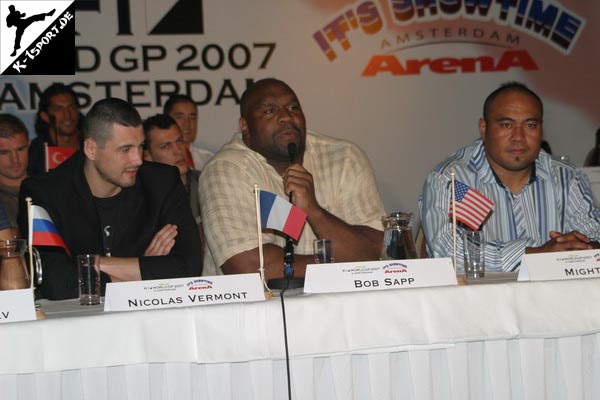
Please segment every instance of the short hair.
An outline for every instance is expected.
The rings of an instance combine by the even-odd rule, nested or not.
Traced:
[[[247,119],[249,108],[251,101],[256,93],[261,89],[266,86],[274,84],[278,84],[287,87],[290,91],[294,93],[294,92],[289,85],[282,81],[274,78],[265,78],[255,82],[246,89],[243,93],[240,100],[240,116]]]
[[[121,99],[115,98],[106,98],[95,103],[90,110],[84,119],[83,128],[84,139],[92,138],[101,148],[105,145],[106,141],[112,138],[112,128],[114,124],[130,127],[137,127],[142,125],[142,120],[137,110],[129,103]]]
[[[147,118],[143,123],[143,128],[145,137],[144,148],[148,150],[150,141],[150,131],[156,128],[165,130],[169,128],[174,125],[177,126],[176,121],[171,117],[165,114],[157,114]]]
[[[498,88],[488,95],[484,102],[483,111],[483,119],[487,122],[491,104],[496,97],[503,93],[508,92],[515,91],[523,93],[531,96],[538,102],[542,116],[543,116],[543,105],[542,101],[538,95],[524,84],[516,81],[508,82],[503,84]]]
[[[39,135],[44,135],[48,133],[49,129],[49,124],[42,119],[40,115],[43,112],[48,113],[48,110],[51,104],[51,99],[55,96],[61,94],[67,94],[71,95],[75,104],[79,108],[78,98],[74,90],[70,87],[61,83],[54,83],[47,88],[42,92],[38,106],[38,110],[35,123],[35,132]]]
[[[28,139],[28,131],[25,125],[20,119],[13,115],[8,113],[0,114],[0,138],[5,138],[7,139],[19,134],[24,134]]]
[[[182,94],[177,94],[170,96],[166,102],[163,108],[163,114],[164,114],[168,115],[172,110],[175,105],[179,103],[190,103],[194,105],[194,107],[196,107],[196,103],[194,101],[190,96]]]

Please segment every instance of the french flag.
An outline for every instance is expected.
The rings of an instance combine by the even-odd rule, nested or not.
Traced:
[[[31,205],[29,218],[29,241],[32,245],[53,246],[63,247],[70,256],[70,253],[52,220],[45,209],[39,206]]]
[[[304,212],[283,198],[271,192],[259,190],[261,223],[262,227],[272,229],[283,232],[296,240],[298,240],[304,225],[307,216]]]

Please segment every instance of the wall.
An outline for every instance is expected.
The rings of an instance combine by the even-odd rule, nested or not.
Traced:
[[[417,210],[416,201],[426,172],[454,150],[478,137],[477,123],[485,96],[504,81],[521,80],[539,93],[545,104],[545,135],[555,154],[566,155],[579,166],[594,142],[594,132],[600,125],[599,78],[600,63],[599,38],[600,5],[586,0],[541,1],[518,0],[514,6],[503,10],[500,2],[468,0],[411,1],[407,0],[349,1],[337,0],[171,1],[135,0],[97,1],[76,2],[77,75],[73,76],[0,76],[0,111],[17,113],[33,127],[33,116],[38,100],[34,92],[56,81],[72,83],[84,102],[84,112],[92,102],[108,95],[125,98],[136,104],[143,117],[159,112],[170,91],[188,92],[202,104],[199,110],[200,130],[198,143],[215,151],[237,131],[237,101],[249,81],[273,76],[288,82],[299,95],[311,129],[360,144],[372,161],[387,210]]]

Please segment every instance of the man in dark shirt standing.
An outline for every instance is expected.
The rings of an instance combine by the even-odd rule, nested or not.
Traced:
[[[141,118],[133,106],[120,99],[108,98],[95,103],[83,123],[84,142],[83,152],[79,152],[50,173],[30,178],[23,183],[20,196],[19,226],[25,236],[28,231],[25,198],[31,197],[34,205],[43,207],[48,213],[73,256],[86,253],[101,254],[100,265],[103,288],[108,281],[127,281],[198,276],[202,273],[198,232],[177,169],[163,164],[142,162],[142,149],[144,141]],[[77,297],[76,269],[73,262],[62,248],[40,247],[44,271],[42,294],[50,300]]]
[[[40,98],[35,125],[35,131],[38,136],[31,143],[29,150],[29,161],[28,174],[32,175],[46,171],[45,145],[69,148],[80,149],[82,144],[81,125],[82,116],[80,112],[76,93],[68,86],[61,83],[54,83],[44,90]]]

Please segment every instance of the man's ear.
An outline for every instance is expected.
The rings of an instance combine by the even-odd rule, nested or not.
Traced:
[[[148,150],[144,149],[143,152],[143,159],[146,161],[153,161],[153,160]]]
[[[96,158],[96,154],[98,147],[97,143],[91,138],[87,138],[89,139],[85,139],[84,143],[83,148],[84,153],[88,159],[93,160],[97,159]]]
[[[51,124],[51,120],[49,115],[44,111],[40,111],[39,115],[40,117],[45,123],[50,124]]]
[[[480,137],[485,141],[485,135],[487,124],[484,118],[480,118],[478,124],[479,129],[480,133]]]
[[[240,117],[239,122],[240,129],[242,133],[242,136],[244,143],[248,144],[250,137],[249,127],[248,126],[247,119],[243,117]]]

